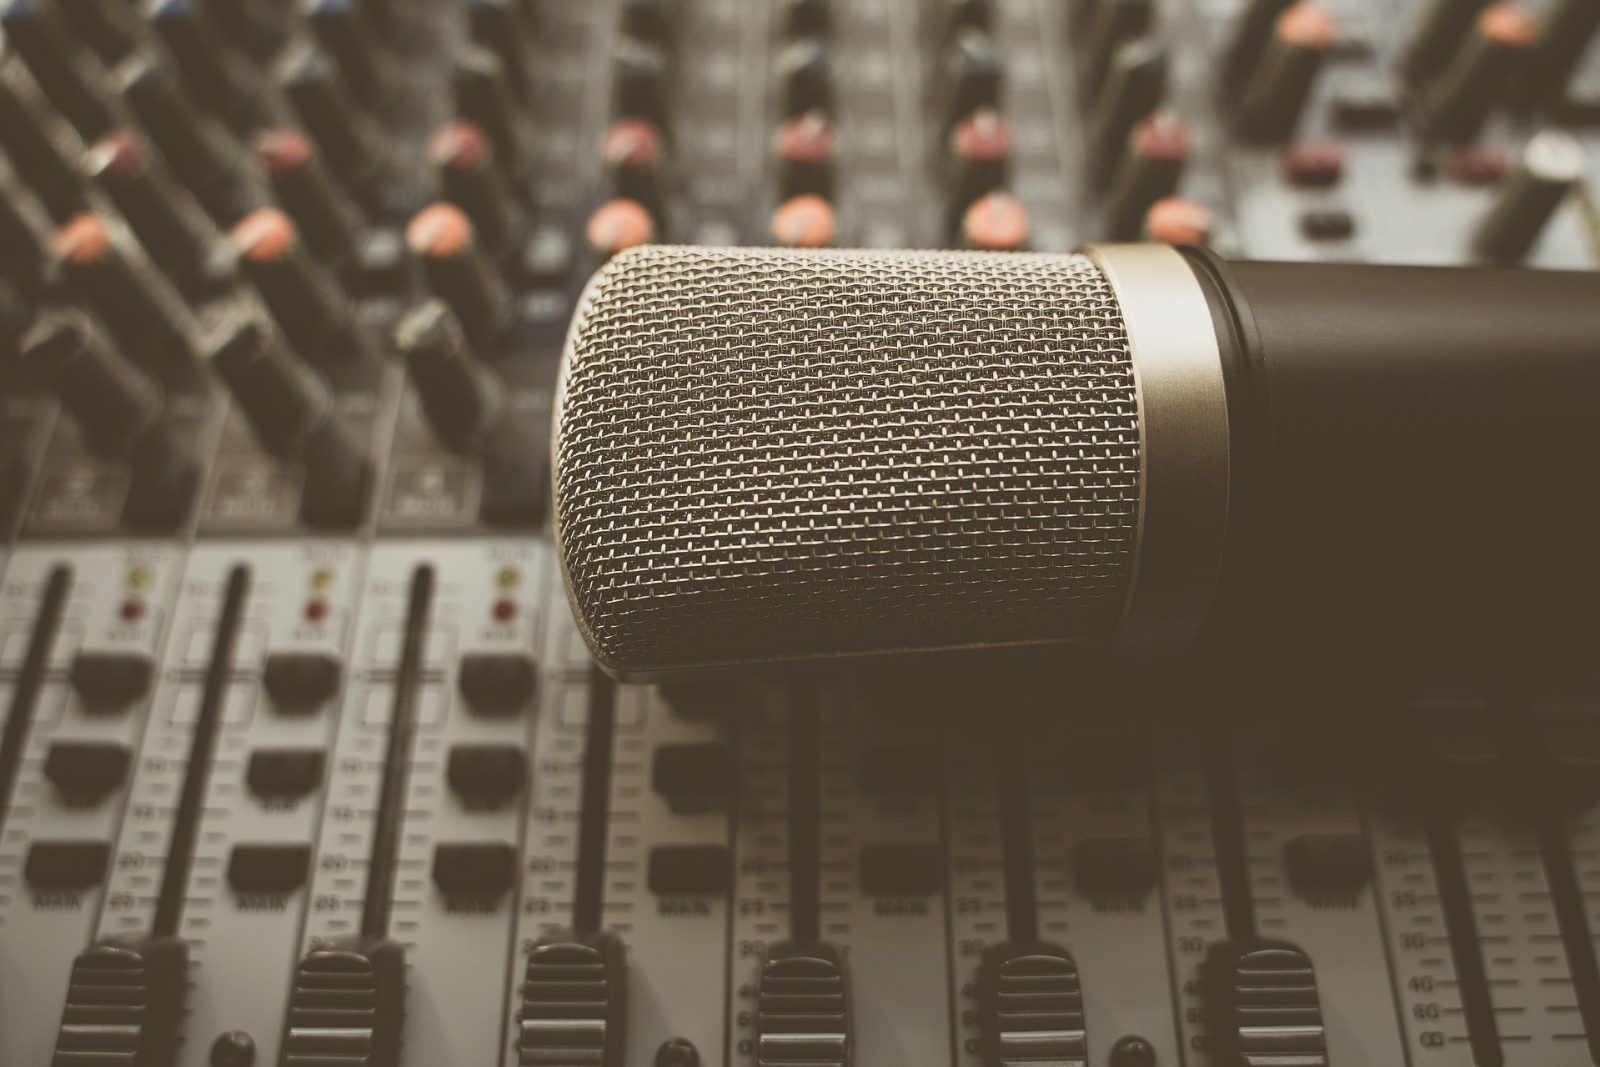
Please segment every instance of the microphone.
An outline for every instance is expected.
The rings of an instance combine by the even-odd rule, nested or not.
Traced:
[[[588,283],[569,331],[560,380],[553,454],[556,534],[569,597],[584,638],[607,671],[631,679],[940,650],[1059,646],[1075,657],[1218,654],[1273,670],[1397,672],[1415,680],[1595,679],[1600,646],[1600,273],[1234,261],[1165,246],[1109,245],[1070,255],[643,247],[616,256]]]

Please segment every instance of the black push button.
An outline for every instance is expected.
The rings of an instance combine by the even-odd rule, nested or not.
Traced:
[[[246,779],[251,792],[259,796],[272,797],[299,797],[310,793],[318,788],[323,778],[324,754],[321,749],[258,749],[251,754],[247,768]]]
[[[110,855],[110,844],[102,841],[37,841],[30,846],[24,867],[24,876],[28,884],[36,890],[83,890],[99,884],[104,878]]]
[[[310,847],[304,844],[240,844],[233,847],[227,869],[228,882],[237,892],[278,893],[290,892],[306,884],[310,863]]]
[[[652,784],[655,791],[672,802],[685,801],[708,802],[725,799],[731,793],[733,781],[733,763],[731,753],[725,743],[691,743],[664,744],[657,747],[653,755]]]
[[[45,776],[63,796],[76,799],[97,800],[123,785],[127,779],[132,757],[129,749],[117,743],[74,741],[52,743],[46,757],[44,769]]]
[[[715,845],[683,845],[679,846],[659,846],[651,849],[648,865],[648,886],[653,893],[666,896],[722,893],[727,891],[731,878],[730,856],[726,847]]]
[[[1156,862],[1149,841],[1133,838],[1101,838],[1082,841],[1074,849],[1073,867],[1075,883],[1079,892],[1088,896],[1142,896],[1154,887],[1157,877]]]
[[[858,757],[856,771],[857,784],[861,791],[872,795],[926,793],[938,788],[942,762],[932,746],[911,745],[907,746],[878,746],[863,750]]]
[[[1350,212],[1340,209],[1306,211],[1300,217],[1300,228],[1303,235],[1310,240],[1339,240],[1351,237],[1355,230],[1355,221]]]
[[[486,803],[503,803],[521,792],[526,776],[526,755],[522,749],[511,745],[478,744],[452,746],[448,756],[447,779],[451,789],[463,799]]]
[[[501,894],[510,888],[515,877],[516,857],[511,846],[498,842],[483,843],[442,843],[435,848],[432,870],[433,881],[443,893],[452,894],[493,896]]]
[[[263,686],[275,704],[284,710],[297,711],[311,711],[333,698],[338,691],[342,670],[341,662],[333,656],[314,653],[274,653],[267,657],[263,675]]]
[[[1371,853],[1364,839],[1357,835],[1305,835],[1289,841],[1285,846],[1285,863],[1288,879],[1293,889],[1300,893],[1356,891],[1368,884],[1373,874]]]
[[[85,703],[94,706],[124,706],[145,695],[151,684],[153,669],[152,661],[146,656],[123,653],[80,653],[75,657],[69,672],[70,683]]]
[[[500,653],[496,654],[482,653],[463,656],[459,667],[458,688],[474,713],[497,717],[514,715],[526,708],[533,696],[535,685],[535,671],[533,661],[525,655]]]
[[[860,882],[863,893],[870,896],[921,896],[937,893],[944,883],[943,854],[938,846],[930,844],[917,845],[879,845],[862,847],[859,859]]]

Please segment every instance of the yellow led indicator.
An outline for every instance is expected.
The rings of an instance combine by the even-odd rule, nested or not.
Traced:
[[[497,575],[497,587],[503,590],[515,589],[520,583],[520,573],[516,567],[506,566],[500,569]]]
[[[126,588],[131,591],[141,591],[146,589],[151,585],[152,575],[147,567],[140,565],[135,565],[129,568],[126,577]]]
[[[327,568],[320,568],[312,573],[310,581],[310,588],[316,592],[325,592],[333,585],[335,574]]]

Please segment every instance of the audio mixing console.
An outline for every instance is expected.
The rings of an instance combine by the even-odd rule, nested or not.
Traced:
[[[957,668],[660,687],[622,686],[597,673],[570,617],[549,533],[548,420],[566,322],[587,275],[611,253],[640,242],[1065,250],[1085,241],[1148,238],[1263,258],[1600,268],[1600,55],[1592,0],[61,0],[4,0],[0,14],[0,943],[0,1063],[19,1066],[343,1067],[931,1065],[1566,1067],[1600,1062],[1600,698],[1586,693],[1393,692],[1326,678],[1263,694],[1113,671]]]

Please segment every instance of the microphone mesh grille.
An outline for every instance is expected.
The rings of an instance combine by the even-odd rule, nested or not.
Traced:
[[[647,247],[620,254],[598,274],[573,324],[556,446],[556,509],[561,551],[573,600],[596,652],[615,670],[642,671],[906,649],[1111,636],[1133,565],[1139,498],[1139,433],[1133,368],[1119,307],[1100,268],[1084,256]]]

